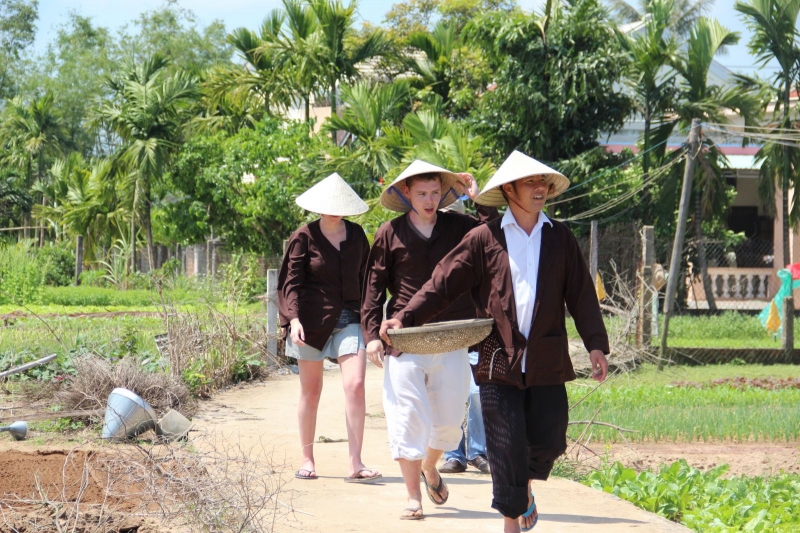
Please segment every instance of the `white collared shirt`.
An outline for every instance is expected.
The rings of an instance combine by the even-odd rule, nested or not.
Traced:
[[[544,213],[540,211],[538,221],[529,235],[520,227],[509,208],[504,215],[501,224],[507,243],[512,282],[516,306],[517,322],[520,331],[527,340],[531,328],[537,290],[537,281],[541,251],[542,233],[543,224],[548,223],[552,228],[552,223]],[[525,372],[525,355],[523,355],[522,366],[522,372]]]

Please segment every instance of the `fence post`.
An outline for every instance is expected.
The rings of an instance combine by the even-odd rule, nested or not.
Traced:
[[[76,250],[75,257],[76,255],[75,266],[75,278],[74,282],[75,286],[80,286],[80,277],[82,272],[84,251],[83,242],[83,235],[78,235],[76,239]]]
[[[267,352],[277,359],[278,353],[278,301],[277,297],[278,271],[275,269],[269,269],[267,272]]]
[[[789,364],[793,362],[794,349],[793,344],[793,331],[794,313],[793,296],[788,297],[783,299],[782,306],[783,323],[782,324],[782,345],[785,355],[785,363]]]
[[[598,249],[599,245],[598,236],[598,221],[594,220],[591,222],[590,245],[590,265],[589,265],[592,282],[595,283],[598,270]]]
[[[673,244],[664,308],[664,320],[658,369],[661,370],[666,359],[668,330],[680,275],[681,260],[692,185],[695,157],[699,145],[700,119],[693,119],[689,135],[685,166],[675,238]]]
[[[654,226],[644,226],[642,233],[642,258],[641,289],[639,293],[639,310],[638,345],[646,349],[651,346],[653,308],[652,301],[655,296],[653,284],[653,266],[655,262],[654,237]]]

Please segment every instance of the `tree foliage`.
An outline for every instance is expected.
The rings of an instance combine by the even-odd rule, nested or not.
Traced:
[[[630,100],[619,88],[628,60],[617,39],[607,11],[597,0],[571,0],[563,3],[550,3],[551,12],[543,14],[486,15],[469,24],[467,30],[472,39],[485,49],[496,68],[496,88],[484,95],[473,123],[477,132],[493,140],[497,154],[507,154],[515,148],[542,160],[551,162],[573,157],[597,145],[599,133],[617,130],[631,111]]]

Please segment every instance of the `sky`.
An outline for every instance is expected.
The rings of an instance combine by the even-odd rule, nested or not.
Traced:
[[[37,51],[44,51],[55,29],[66,21],[71,10],[92,18],[94,23],[114,31],[133,21],[143,12],[158,8],[164,4],[164,0],[39,0],[40,14],[36,44]],[[180,0],[180,5],[193,11],[201,24],[207,24],[216,19],[222,20],[228,30],[243,26],[256,29],[269,11],[282,5],[280,0]],[[750,34],[740,16],[733,8],[735,0],[717,0],[709,15],[715,17],[727,28],[739,32],[741,36],[739,44],[728,49],[727,54],[717,58],[719,62],[734,71],[748,73],[756,71],[764,78],[774,73],[774,67],[756,68],[754,58],[748,54],[747,45]],[[396,0],[360,0],[358,10],[361,18],[375,24],[382,24],[384,17]],[[527,11],[540,9],[545,0],[518,0],[518,4]]]

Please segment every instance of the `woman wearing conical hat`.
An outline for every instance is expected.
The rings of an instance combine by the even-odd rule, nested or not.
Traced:
[[[609,344],[593,282],[575,237],[565,224],[548,219],[543,210],[547,200],[564,192],[570,184],[566,176],[519,152],[513,152],[475,200],[486,206],[509,206],[503,217],[472,230],[436,267],[430,279],[402,310],[381,325],[381,336],[387,340],[387,329],[424,325],[464,294],[472,294],[479,317],[495,319],[492,334],[482,343],[474,375],[479,388],[493,488],[492,506],[503,515],[505,533],[531,530],[539,520],[531,480],[546,481],[557,458],[565,451],[569,409],[565,382],[575,379],[566,335],[565,309],[569,310],[590,357],[596,381],[606,379]]]
[[[436,505],[445,504],[450,492],[436,468],[438,459],[444,451],[455,449],[461,440],[464,408],[469,392],[470,377],[467,349],[432,355],[386,352],[379,336],[387,290],[392,295],[385,310],[388,316],[401,309],[428,280],[435,265],[453,249],[470,230],[481,223],[478,219],[459,213],[438,211],[452,204],[465,193],[473,199],[479,194],[477,184],[470,174],[458,174],[422,161],[414,161],[383,192],[380,199],[382,206],[404,214],[383,224],[376,233],[369,261],[362,306],[362,328],[366,337],[368,358],[379,367],[385,362],[383,401],[392,458],[399,462],[408,495],[406,506],[399,518],[406,520],[423,519],[420,479],[422,473],[428,498]],[[475,307],[467,294],[444,310],[436,320],[453,320],[475,318]],[[485,219],[498,216],[496,210],[488,209],[478,213]]]
[[[317,479],[313,448],[318,407],[322,385],[323,361],[326,357],[337,360],[340,366],[345,394],[346,423],[350,456],[349,473],[344,481],[353,482],[371,481],[381,477],[380,473],[365,466],[361,459],[365,417],[365,396],[364,385],[366,358],[360,323],[360,302],[370,245],[363,230],[359,225],[342,218],[367,212],[368,207],[339,175],[334,173],[309,189],[295,200],[302,209],[321,215],[319,219],[301,227],[291,236],[278,279],[279,314],[286,336],[286,355],[297,359],[301,385],[301,394],[298,409],[302,461],[295,475],[298,479],[309,480]]]

